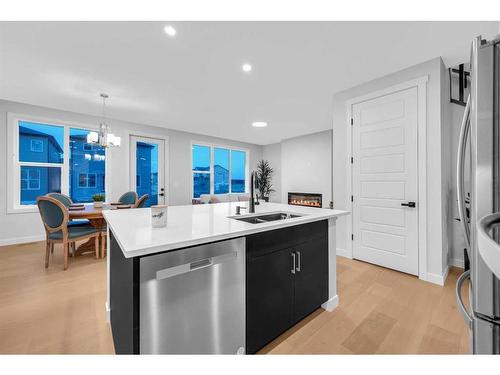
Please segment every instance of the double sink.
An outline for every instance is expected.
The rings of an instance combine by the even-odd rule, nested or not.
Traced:
[[[240,221],[242,221],[253,224],[259,224],[266,223],[274,221],[291,219],[303,216],[299,214],[287,212],[275,212],[271,213],[256,215],[247,215],[239,217],[237,216],[233,216],[230,218]]]

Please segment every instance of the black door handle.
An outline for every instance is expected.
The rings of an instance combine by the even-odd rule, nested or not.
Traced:
[[[159,196],[163,196],[162,197],[166,195],[164,193],[160,193]]]
[[[407,207],[414,208],[416,207],[416,203],[415,202],[411,202],[411,201],[407,203],[401,203],[401,206],[405,206]]]

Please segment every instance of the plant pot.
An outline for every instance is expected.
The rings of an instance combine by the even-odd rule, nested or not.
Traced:
[[[100,201],[95,201],[93,204],[95,209],[96,208],[101,208],[103,207],[103,203],[105,202]]]
[[[269,202],[269,197],[261,197],[261,200],[262,198],[265,202]]]

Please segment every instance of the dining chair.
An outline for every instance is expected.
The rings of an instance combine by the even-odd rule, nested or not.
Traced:
[[[63,243],[64,266],[64,270],[67,270],[68,266],[69,244],[77,241],[95,237],[95,256],[99,259],[99,230],[90,226],[80,226],[68,227],[69,216],[67,207],[57,199],[47,196],[41,196],[37,198],[37,203],[46,233],[46,245],[45,268],[48,268],[50,254],[53,250],[55,243]]]
[[[73,203],[72,199],[68,196],[64,194],[60,193],[48,193],[47,196],[51,197],[56,199],[62,203],[68,208],[69,206],[73,204]],[[90,224],[89,220],[85,219],[72,219],[68,221],[68,226],[77,226],[88,225]]]
[[[137,201],[138,197],[136,192],[132,191],[129,191],[120,196],[120,197],[118,200],[118,202],[122,204],[135,205]]]
[[[134,206],[134,208],[143,208],[148,198],[148,194],[144,194],[137,200]]]

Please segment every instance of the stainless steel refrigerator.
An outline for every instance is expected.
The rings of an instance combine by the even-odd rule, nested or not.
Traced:
[[[457,302],[471,331],[471,351],[475,354],[500,354],[500,232],[496,225],[500,223],[500,126],[499,122],[500,82],[500,39],[487,41],[478,37],[472,42],[471,61],[471,90],[465,111],[460,134],[457,163],[457,186],[459,211],[464,230],[470,262],[470,269],[460,276],[456,286]],[[461,291],[464,281],[470,280],[468,293],[469,303],[465,305],[461,295]],[[470,191],[470,218],[467,217],[465,208],[466,196]],[[470,172],[470,186],[465,186],[464,175]],[[466,157],[470,157],[470,171],[464,170]],[[470,155],[465,151],[470,148]]]

